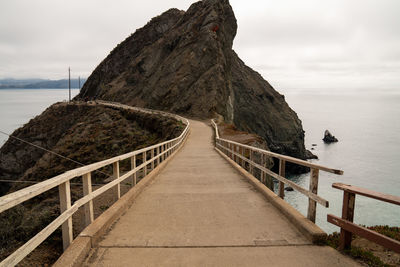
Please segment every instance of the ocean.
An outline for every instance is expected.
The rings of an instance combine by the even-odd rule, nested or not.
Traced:
[[[52,104],[62,101],[67,101],[69,97],[68,89],[0,89],[0,130],[7,133],[11,134],[13,131],[27,123],[31,119],[40,114],[48,107]],[[9,137],[0,133],[0,148]],[[79,89],[71,89],[71,97],[75,96],[79,93]]]
[[[341,176],[320,172],[318,195],[330,201],[330,209],[317,205],[317,224],[328,233],[339,230],[339,228],[328,223],[326,217],[328,213],[340,216],[343,196],[343,192],[333,188],[331,183],[340,182],[366,188],[380,192],[400,196],[400,165],[398,161],[400,157],[400,95],[392,94],[338,94],[334,95],[309,93],[285,93],[286,100],[302,121],[305,132],[305,143],[307,148],[311,150],[313,144],[317,144],[312,152],[320,158],[314,162],[329,167],[343,170],[345,174]],[[10,133],[44,111],[47,107],[56,102],[68,100],[68,90],[54,89],[2,89],[0,93],[0,130]],[[383,225],[400,226],[400,207],[356,195],[355,223],[367,225]],[[306,216],[308,201],[306,197],[296,191],[286,192],[285,200]],[[326,128],[338,138],[340,142],[327,145],[322,142],[323,135]],[[309,173],[289,178],[308,190],[309,184]],[[0,135],[0,147],[7,140],[8,136]],[[73,97],[80,91],[73,89]]]
[[[335,175],[320,171],[318,194],[329,201],[330,207],[326,208],[317,204],[317,224],[328,233],[339,230],[339,228],[327,222],[327,214],[333,214],[341,217],[341,212],[343,197],[343,191],[331,187],[333,183],[338,182],[366,188],[378,192],[400,196],[400,94],[343,94],[339,95],[319,94],[290,93],[285,95],[286,100],[302,121],[305,132],[305,146],[310,150],[313,144],[318,144],[311,151],[319,157],[319,160],[312,160],[318,164],[344,171],[344,175]],[[381,225],[400,226],[400,206],[383,202],[357,195],[355,202],[355,209],[354,222],[363,225]],[[287,201],[304,215],[307,213],[308,199],[296,191],[289,192],[285,191]],[[303,187],[309,189],[309,174],[306,174],[290,178]],[[340,142],[325,145],[322,139],[327,128]]]

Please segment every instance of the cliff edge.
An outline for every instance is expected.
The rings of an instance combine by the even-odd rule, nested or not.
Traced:
[[[205,0],[192,4],[186,12],[175,9],[171,9],[152,20],[121,43],[101,62],[88,79],[77,99],[99,99],[119,102],[131,105],[168,111],[185,115],[190,117],[209,118],[221,115],[226,123],[232,123],[240,130],[257,134],[264,138],[272,151],[305,159],[304,134],[301,122],[294,111],[286,103],[283,95],[279,94],[261,75],[247,66],[232,49],[233,42],[237,29],[237,21],[228,0]]]

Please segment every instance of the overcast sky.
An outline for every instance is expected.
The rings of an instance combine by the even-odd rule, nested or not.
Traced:
[[[298,90],[342,91],[351,90],[400,92],[400,0],[259,0],[230,0],[238,22],[238,33],[234,42],[234,48],[245,63],[260,73],[279,91]],[[61,79],[67,77],[67,68],[71,66],[73,76],[87,77],[115,46],[153,17],[173,7],[186,10],[193,1],[179,0],[150,1],[136,0],[34,0],[0,0],[0,78],[40,78]]]

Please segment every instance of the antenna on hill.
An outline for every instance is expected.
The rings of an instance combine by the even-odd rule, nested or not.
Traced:
[[[78,76],[78,85],[79,83],[78,87],[79,91],[81,89],[80,76]]]
[[[69,102],[71,102],[71,88],[70,73],[70,67],[68,68],[69,76],[69,84],[68,82],[69,88]]]

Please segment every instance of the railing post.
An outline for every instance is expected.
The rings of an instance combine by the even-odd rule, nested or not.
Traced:
[[[154,149],[155,148],[151,149],[151,171],[154,170],[154,162],[155,164],[154,159]]]
[[[261,173],[260,178],[261,184],[262,182],[265,186],[266,184],[266,173],[262,170],[260,170]],[[265,161],[266,163],[265,158],[265,154],[261,154],[263,153],[259,154],[261,155],[261,166],[266,167],[265,164],[266,166]]]
[[[164,150],[164,145],[161,145],[161,153],[163,153],[165,149]],[[165,157],[165,154],[162,154],[161,159],[161,161],[164,161]]]
[[[242,156],[242,151],[243,149],[240,145],[239,148],[238,154],[241,156]],[[243,160],[240,156],[239,158],[239,165],[242,166],[243,164]]]
[[[317,194],[318,190],[318,185],[319,169],[312,168],[311,171],[310,177],[309,192],[316,194]],[[314,223],[315,223],[316,215],[316,201],[313,200],[309,198],[309,202],[308,209],[307,218]]]
[[[117,161],[113,163],[113,178],[114,180],[118,179],[120,175],[119,170],[119,161]],[[116,186],[117,190],[117,198],[120,199],[121,195],[120,184],[119,182]]]
[[[350,192],[344,191],[343,199],[342,214],[342,219],[349,220],[347,221],[353,222],[354,216],[355,198],[355,194]],[[349,249],[351,246],[352,237],[352,233],[341,228],[340,233],[339,246],[339,250]]]
[[[253,164],[253,150],[251,149],[249,149],[249,158],[250,162],[249,169],[250,174],[254,176],[253,170],[254,170],[253,166],[252,162]]]
[[[279,159],[279,175],[283,177],[285,177],[285,160]],[[279,184],[279,197],[283,199],[284,199],[284,183],[280,181]]]
[[[238,163],[239,161],[239,157],[236,155],[239,154],[239,148],[236,144],[235,146],[235,162]]]
[[[90,200],[89,202],[84,205],[85,221],[85,226],[87,226],[92,223],[94,219],[93,206],[93,200]],[[91,174],[90,172],[88,173],[83,175],[83,194],[84,196],[88,195],[92,193],[92,187]]]
[[[142,153],[142,163],[145,164],[143,168],[143,176],[144,178],[147,174],[147,165],[145,163],[147,160],[147,155],[146,151]]]
[[[71,208],[71,200],[70,185],[70,181],[66,181],[66,182],[59,185],[60,208],[61,214],[70,208]],[[63,245],[63,249],[66,250],[73,240],[73,234],[72,217],[69,217],[62,225],[62,233]]]
[[[131,156],[131,170],[135,169],[136,167],[136,156],[135,154],[132,158]],[[135,172],[132,176],[132,186],[135,186],[137,182],[137,175],[136,173],[138,172]]]
[[[246,169],[246,163],[247,163],[245,159],[246,158],[245,155],[246,149],[244,148],[242,148],[241,155],[243,157],[242,164],[242,168],[245,169]]]
[[[157,167],[160,163],[160,146],[158,146],[156,150],[156,153],[158,157],[157,158]]]

